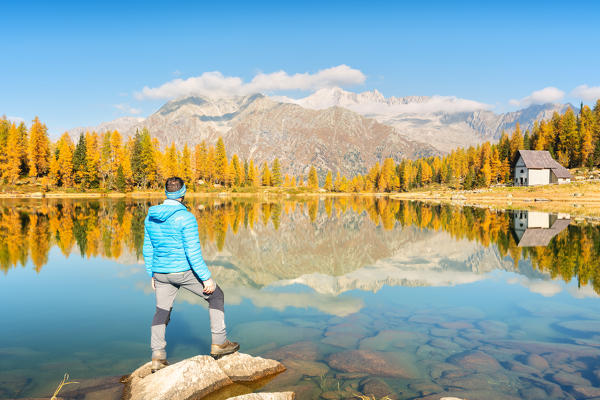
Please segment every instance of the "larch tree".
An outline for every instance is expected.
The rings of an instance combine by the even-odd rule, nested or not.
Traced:
[[[4,181],[10,184],[14,184],[19,177],[20,173],[19,132],[15,123],[12,123],[9,128],[6,143],[6,150],[4,164],[2,173]]]
[[[97,188],[100,183],[100,174],[101,176],[100,167],[101,160],[100,141],[98,134],[95,132],[89,133],[86,133],[86,168],[84,180],[84,183],[87,188]]]
[[[330,169],[327,173],[325,181],[323,188],[328,191],[332,191],[333,189],[333,182],[332,173]]]
[[[50,156],[50,142],[47,133],[47,127],[39,121],[38,117],[35,118],[30,129],[30,136],[28,149],[29,169],[29,176],[34,177],[39,177],[47,174],[49,168]]]
[[[272,165],[272,169],[271,184],[276,187],[281,186],[282,182],[282,178],[281,167],[280,162],[278,158],[275,158]]]
[[[262,186],[271,186],[272,184],[272,180],[271,172],[269,168],[268,163],[265,161],[263,164],[261,174],[261,182]]]
[[[222,137],[219,137],[216,145],[215,152],[215,163],[216,181],[220,183],[224,183],[227,178],[226,175],[228,166],[228,162],[227,157],[225,146]]]
[[[191,161],[191,152],[186,142],[183,149],[181,164],[181,171],[182,179],[189,184],[194,183]]]
[[[174,142],[172,142],[170,146],[168,146],[163,157],[164,161],[164,165],[166,177],[173,177],[179,175],[178,170],[178,153]]]
[[[57,170],[54,171],[56,183],[64,187],[71,187],[73,184],[73,145],[70,136],[65,132],[61,137],[57,145],[57,155],[56,160]]]
[[[319,188],[319,184],[318,177],[316,169],[312,164],[309,171],[308,180],[308,187],[314,190]]]

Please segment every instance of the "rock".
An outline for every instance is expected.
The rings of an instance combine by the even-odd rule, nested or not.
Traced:
[[[452,322],[442,322],[438,324],[441,327],[447,329],[452,329],[456,330],[465,329],[471,329],[474,327],[471,323],[463,321],[456,321]]]
[[[486,321],[482,321],[478,323],[479,328],[483,331],[485,337],[488,338],[505,338],[508,332],[508,327],[504,322],[487,320]]]
[[[600,388],[598,388],[590,386],[574,386],[572,390],[575,393],[579,396],[586,399],[591,398],[600,398]]]
[[[456,335],[457,331],[453,329],[437,328],[432,328],[431,330],[430,328],[430,333],[432,336],[441,337],[452,337]]]
[[[298,342],[272,350],[265,354],[265,357],[278,360],[289,359],[312,361],[317,360],[319,354],[317,345],[313,342]]]
[[[377,399],[381,399],[387,397],[390,399],[398,399],[394,392],[386,382],[379,378],[375,378],[369,377],[361,381],[359,387],[360,392],[367,396],[371,396]]]
[[[182,361],[160,370],[152,374],[150,370],[150,362],[134,371],[130,377],[129,383],[128,398],[132,400],[142,400],[146,399],[161,400],[187,399],[193,396],[202,397],[234,382],[227,376],[212,357],[199,355]]]
[[[595,334],[600,333],[600,321],[580,320],[574,320],[572,321],[566,321],[557,323],[556,325],[561,328],[580,333],[589,334]]]
[[[275,393],[252,393],[229,398],[228,400],[294,400],[295,398],[294,392],[277,392]]]
[[[562,386],[579,386],[584,387],[591,386],[590,382],[579,375],[581,374],[562,372],[558,372],[551,377],[554,381]]]
[[[388,350],[392,350],[395,348],[402,348],[412,346],[416,346],[419,344],[423,343],[427,340],[427,336],[421,333],[399,330],[385,330],[378,333],[376,336],[364,339],[359,344],[359,349],[383,351]]]
[[[152,374],[150,370],[151,363],[147,363],[135,370],[130,376],[123,380],[126,385],[123,398],[133,400],[151,399],[155,400],[168,399],[173,400],[195,398],[199,398],[236,382],[252,382],[284,371],[285,367],[277,361],[256,357],[241,353],[234,353],[215,361],[211,356],[195,356],[164,368]]]
[[[87,379],[82,380],[77,378],[78,384],[64,386],[60,393],[64,398],[83,398],[86,400],[102,399],[111,400],[118,400],[121,398],[123,391],[123,385],[120,381],[120,377],[116,376],[112,377]]]
[[[547,361],[542,357],[536,354],[530,354],[526,359],[526,364],[538,370],[542,371],[550,367]]]
[[[404,378],[410,379],[416,376],[412,362],[408,362],[408,360],[401,360],[392,353],[363,350],[351,350],[332,354],[328,359],[329,366],[340,371],[353,373],[354,372],[372,374],[370,375]]]
[[[285,367],[277,361],[258,357],[254,357],[247,354],[236,352],[236,353],[220,358],[217,363],[224,373],[234,382],[244,382],[255,381],[285,371]]]
[[[293,369],[301,372],[304,376],[318,377],[323,376],[329,372],[329,367],[323,363],[319,362],[299,360],[284,360],[283,364],[287,367],[285,368]]]
[[[364,336],[359,334],[347,333],[331,333],[320,341],[325,344],[331,345],[348,349],[356,348],[358,343]]]
[[[492,357],[480,351],[468,351],[451,356],[447,361],[454,364],[462,368],[470,370],[481,371],[496,371],[502,369],[501,365]]]

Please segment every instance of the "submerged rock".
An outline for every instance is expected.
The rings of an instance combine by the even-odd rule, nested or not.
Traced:
[[[480,351],[469,351],[460,353],[450,357],[447,361],[467,370],[484,371],[494,371],[502,369],[502,366],[492,357]]]
[[[412,363],[407,360],[403,362],[390,353],[364,350],[352,350],[332,354],[328,359],[328,363],[330,367],[343,372],[350,372],[365,373],[378,376],[382,376],[402,378],[414,378],[416,375],[413,368]]]
[[[377,399],[381,399],[387,397],[393,400],[398,399],[394,392],[391,388],[386,382],[379,378],[370,377],[363,379],[360,383],[360,392],[367,396],[376,398]]]
[[[279,392],[275,393],[255,393],[247,394],[229,398],[228,400],[294,400],[295,398],[294,392]]]
[[[150,367],[151,363],[147,363],[136,370],[123,381],[126,385],[124,398],[132,400],[143,400],[148,399],[159,400],[166,399],[173,400],[195,398],[199,398],[236,382],[248,382],[257,380],[284,371],[285,367],[277,361],[254,357],[241,353],[234,353],[215,361],[212,357],[201,355],[189,358],[155,372],[151,374]]]

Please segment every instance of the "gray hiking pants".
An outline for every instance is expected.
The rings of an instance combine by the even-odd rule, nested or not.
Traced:
[[[165,336],[166,326],[169,321],[173,303],[179,288],[184,288],[208,301],[210,324],[212,336],[212,344],[223,344],[226,339],[226,329],[224,317],[224,296],[223,292],[218,285],[213,293],[209,294],[203,293],[204,285],[191,270],[183,272],[165,274],[159,273],[154,273],[156,301],[156,311],[152,322],[151,333],[151,340],[152,358],[166,359],[166,343]]]

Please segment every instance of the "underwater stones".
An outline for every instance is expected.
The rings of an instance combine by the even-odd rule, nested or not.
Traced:
[[[344,372],[350,372],[365,373],[373,375],[401,378],[411,378],[416,375],[412,364],[407,360],[402,360],[390,353],[365,350],[349,350],[330,355],[328,359],[328,363],[331,368]]]
[[[228,400],[294,400],[295,396],[294,392],[278,392],[276,393],[252,393],[229,398]]]
[[[300,360],[284,360],[283,363],[287,368],[293,369],[299,371],[306,376],[316,377],[323,376],[329,372],[329,367],[325,364],[320,362]]]
[[[427,382],[420,382],[410,383],[408,386],[411,390],[417,393],[422,396],[433,394],[443,391],[443,388],[435,383],[429,381]]]
[[[443,360],[447,357],[447,353],[441,349],[432,346],[428,344],[425,344],[418,347],[415,354],[418,359],[425,360],[433,360],[431,359],[439,360]]]
[[[427,314],[418,314],[411,316],[408,320],[408,322],[412,323],[433,325],[441,323],[446,321],[445,319],[435,315]]]
[[[438,338],[436,338],[431,340],[428,344],[433,347],[435,347],[446,351],[447,352],[455,353],[458,352],[463,351],[463,347],[450,340]]]
[[[332,333],[321,340],[322,343],[347,349],[356,348],[359,341],[363,336],[359,334],[349,333],[339,333],[335,332],[337,333]]]
[[[432,379],[435,380],[439,379],[445,372],[454,371],[459,370],[459,369],[456,365],[443,362],[433,362],[429,368],[429,374]]]
[[[367,338],[360,341],[359,345],[359,349],[370,350],[376,350],[380,351],[391,350],[394,348],[402,348],[410,346],[415,346],[426,341],[427,340],[427,336],[421,333],[409,331],[397,330],[385,330],[380,332],[375,336]]]
[[[508,331],[508,327],[505,323],[498,321],[485,320],[480,322],[476,325],[481,329],[483,333],[486,338],[503,338],[507,336]]]
[[[233,338],[243,338],[244,348],[249,350],[257,348],[265,343],[273,343],[280,346],[316,338],[322,335],[322,331],[314,328],[306,328],[284,324],[280,322],[271,320],[265,321],[256,321],[239,324],[235,327],[230,336]]]
[[[600,398],[600,388],[589,386],[574,386],[572,390],[574,393],[580,397],[587,399],[596,398]]]
[[[278,360],[289,359],[311,361],[315,360],[319,357],[318,346],[313,342],[303,341],[284,346],[277,349],[272,350],[265,354],[265,357]]]
[[[447,361],[465,369],[479,371],[496,371],[502,369],[502,366],[492,357],[480,351],[468,351],[451,356]]]
[[[441,327],[447,329],[461,330],[462,329],[472,329],[473,327],[474,326],[470,323],[465,321],[455,321],[451,322],[442,322],[438,324]]]
[[[584,387],[591,386],[590,382],[586,379],[582,378],[580,374],[563,372],[563,371],[553,374],[551,379],[562,386],[580,386]]]
[[[430,335],[438,337],[452,337],[456,335],[457,331],[453,329],[437,328],[433,328],[431,329],[430,330]]]
[[[561,322],[555,324],[559,327],[564,329],[582,334],[596,334],[600,333],[600,321],[580,320],[574,320]]]
[[[547,361],[542,357],[536,354],[531,354],[529,355],[528,355],[525,361],[527,365],[528,365],[536,369],[541,371],[545,370],[549,368],[549,365]]]
[[[361,393],[367,396],[371,396],[377,399],[383,398],[387,396],[388,398],[393,400],[397,398],[390,386],[383,380],[379,378],[370,377],[362,380],[359,385],[359,389]]]

